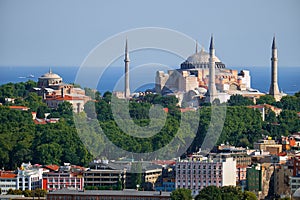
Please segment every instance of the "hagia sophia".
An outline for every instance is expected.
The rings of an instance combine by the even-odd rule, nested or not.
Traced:
[[[209,50],[207,53],[203,48],[198,52],[198,46],[196,41],[196,50],[194,54],[190,56],[180,65],[180,69],[170,70],[166,73],[162,71],[157,71],[155,79],[155,91],[163,95],[175,94],[181,101],[188,102],[189,106],[197,105],[197,102],[201,99],[211,103],[217,98],[221,102],[227,102],[231,95],[238,94],[250,98],[254,101],[261,96],[266,94],[257,91],[259,90],[251,88],[251,80],[250,71],[246,70],[237,71],[232,69],[226,68],[225,64],[221,62],[219,58],[215,56],[215,52],[213,39],[212,35]],[[277,80],[277,50],[274,36],[272,47],[272,56],[271,60],[272,70],[272,79],[269,94],[273,95],[278,102],[284,94],[279,92]]]
[[[227,68],[225,64],[221,62],[219,58],[215,56],[215,52],[213,36],[211,36],[209,51],[208,53],[203,47],[199,52],[197,42],[196,43],[196,50],[194,54],[190,56],[181,64],[179,69],[168,70],[168,72],[160,71],[156,71],[155,82],[155,92],[164,95],[175,95],[179,100],[179,104],[185,102],[185,106],[194,107],[198,105],[199,101],[214,102],[214,100],[218,99],[220,103],[227,102],[230,98],[230,96],[238,94],[251,99],[255,102],[259,97],[265,95],[265,94],[251,87],[251,80],[250,71],[246,70],[242,70],[239,72],[236,70]],[[271,70],[271,82],[269,92],[275,99],[278,102],[285,94],[279,91],[277,76],[277,63],[278,63],[276,42],[274,35],[272,45]],[[115,92],[118,97],[128,99],[133,96],[130,94],[129,77],[129,61],[128,43],[126,38],[125,53],[125,85],[124,92]]]

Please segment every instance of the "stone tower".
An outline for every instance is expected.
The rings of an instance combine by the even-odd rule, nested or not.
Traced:
[[[215,82],[215,51],[214,47],[213,36],[211,36],[211,38],[209,50],[209,82],[208,91],[207,102],[208,102],[212,103],[217,97],[217,92]]]
[[[275,35],[273,38],[272,49],[271,66],[271,83],[269,91],[269,94],[273,96],[277,102],[278,101],[281,99],[281,95],[279,91],[278,82],[277,78],[278,74],[277,64],[278,62],[277,53],[277,49],[275,39]]]
[[[126,37],[125,52],[125,60],[124,58],[125,66],[125,86],[124,97],[127,99],[131,98],[130,97],[130,93],[129,78],[129,61],[130,63],[128,48],[128,41]]]

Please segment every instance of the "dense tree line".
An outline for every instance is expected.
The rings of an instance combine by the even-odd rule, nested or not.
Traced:
[[[257,200],[257,198],[255,194],[251,192],[247,191],[242,191],[240,187],[228,186],[219,187],[213,186],[208,186],[201,190],[197,196],[196,195],[195,200]],[[171,200],[192,200],[191,190],[182,188],[174,190],[171,194]]]
[[[79,138],[75,127],[70,125],[63,117],[59,123],[51,124],[52,123],[38,125],[34,124],[32,118],[31,113],[26,111],[12,110],[4,106],[0,106],[0,159],[1,161],[0,165],[6,169],[16,169],[21,163],[30,161],[34,163],[47,164],[61,164],[64,162],[68,162],[80,165],[85,165],[89,163],[92,158],[90,153],[86,149]]]
[[[26,197],[45,197],[47,192],[47,191],[43,189],[38,188],[34,190],[27,190],[27,189],[23,191],[21,190],[16,189],[16,190],[9,189],[7,193],[9,195],[24,195]]]
[[[300,109],[300,96],[299,92],[292,96],[283,97],[278,103],[272,97],[267,95],[260,98],[257,103],[262,104],[267,103],[284,109],[278,117],[270,110],[266,110],[266,119],[263,123],[260,111],[245,107],[252,104],[249,99],[236,95],[231,97],[227,107],[221,104],[218,109],[225,109],[225,118],[221,119],[219,115],[212,116],[212,107],[205,103],[198,111],[192,111],[182,114],[177,106],[178,100],[173,96],[162,96],[158,94],[150,94],[128,101],[118,100],[109,92],[104,93],[102,97],[98,91],[93,96],[93,101],[88,102],[85,106],[85,113],[73,114],[70,103],[65,102],[56,109],[49,109],[35,93],[30,92],[32,88],[36,86],[35,82],[29,81],[25,83],[7,84],[0,86],[0,101],[4,104],[0,108],[0,166],[9,169],[14,169],[22,163],[28,161],[43,164],[70,162],[74,164],[85,165],[90,162],[93,156],[103,154],[112,155],[117,149],[112,149],[108,152],[104,152],[108,140],[117,146],[130,152],[141,153],[154,152],[169,143],[176,136],[178,140],[165,152],[166,156],[170,151],[179,151],[186,148],[186,139],[194,139],[187,151],[191,152],[199,150],[210,127],[220,128],[224,119],[224,125],[216,144],[227,143],[240,146],[249,147],[263,135],[269,135],[273,137],[278,137],[300,131],[300,122],[297,113]],[[49,112],[51,117],[60,117],[59,123],[53,124],[37,125],[33,123],[31,112],[36,110],[40,118],[44,117],[44,113]],[[7,106],[11,104],[4,101],[6,97],[16,98],[15,104],[30,106],[30,111],[24,111],[11,110]],[[94,93],[89,89],[84,89],[89,93]],[[161,108],[168,108],[167,113]],[[100,133],[105,133],[106,139]],[[150,126],[151,130],[145,131]],[[157,134],[151,135],[151,131]],[[213,133],[210,137],[217,135]]]

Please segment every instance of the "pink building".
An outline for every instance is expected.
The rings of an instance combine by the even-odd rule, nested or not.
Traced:
[[[231,186],[236,186],[236,161],[231,157],[227,157],[225,158],[221,157],[219,158],[215,158],[212,160],[203,159],[201,160],[183,160],[176,163],[176,188],[184,188],[192,190],[192,195],[197,195],[202,188],[213,185],[219,187],[233,185]]]

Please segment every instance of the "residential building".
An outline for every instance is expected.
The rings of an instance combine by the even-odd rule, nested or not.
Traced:
[[[90,164],[91,168],[84,172],[84,179],[85,187],[94,186],[105,188],[106,187],[112,187],[110,188],[117,187],[121,183],[122,188],[126,188],[126,169],[124,166],[113,164],[115,163],[108,163],[108,161],[103,162],[101,161],[94,161],[94,162]]]
[[[290,184],[290,178],[293,174],[293,166],[288,164],[278,165],[279,166],[275,169],[274,178],[274,190],[276,195],[282,197],[280,198],[288,197],[291,195]]]
[[[227,186],[236,186],[236,161],[231,157],[225,156],[221,156],[213,159],[207,159],[203,158],[198,160],[189,159],[191,160],[181,160],[176,163],[176,188],[186,188],[192,190],[192,195],[197,195],[201,189],[207,186],[213,185],[218,187]]]
[[[280,144],[278,144],[274,141],[276,140],[268,139],[261,139],[263,140],[259,140],[259,141],[254,143],[254,149],[257,149],[261,151],[267,151],[271,153],[269,154],[280,154],[278,153],[282,152],[282,145]]]
[[[44,170],[43,168],[39,168],[32,166],[30,162],[28,163],[22,163],[21,167],[17,170],[17,188],[15,189],[24,190],[33,190],[39,188],[41,188],[42,176]]]
[[[42,188],[48,191],[53,191],[58,190],[64,188],[70,188],[80,190],[82,190],[84,185],[84,179],[82,175],[78,175],[73,173],[60,172],[56,173],[53,172],[43,173]]]
[[[300,188],[300,176],[291,176],[290,179],[290,186],[291,194],[294,194],[297,189]]]
[[[261,165],[258,164],[247,168],[247,174],[246,189],[250,191],[256,192],[257,193],[261,191],[262,191],[262,174]]]
[[[15,172],[9,171],[0,171],[0,184],[1,194],[6,194],[9,189],[13,189],[13,190],[17,189],[17,174]]]

